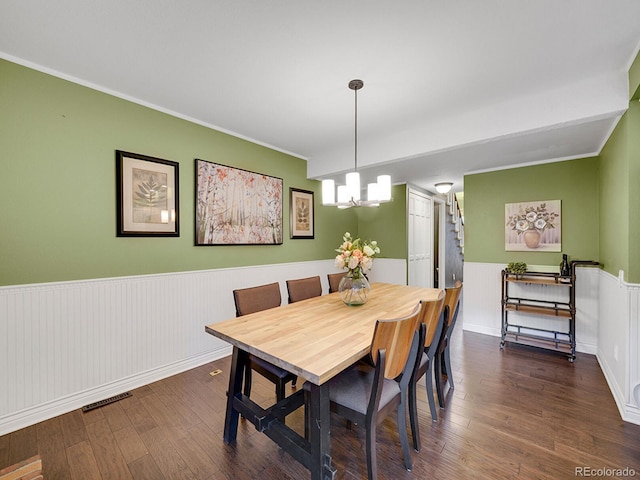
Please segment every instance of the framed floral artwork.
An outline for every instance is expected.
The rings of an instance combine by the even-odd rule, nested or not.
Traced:
[[[117,229],[116,233],[117,237],[140,236],[144,237],[161,236],[179,236],[179,186],[178,163],[144,155],[116,150],[116,195]]]
[[[283,179],[199,159],[195,159],[196,181],[195,230],[195,245],[277,245],[283,243]]]
[[[540,201],[505,204],[505,251],[532,251],[561,252],[561,201],[556,199],[551,201]]]
[[[314,239],[314,192],[290,187],[290,239]]]

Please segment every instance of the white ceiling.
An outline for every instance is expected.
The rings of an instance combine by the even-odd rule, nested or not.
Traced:
[[[640,0],[406,0],[399,2],[376,0],[223,0],[1,0],[0,5],[0,57],[26,65],[145,104],[307,159],[309,178],[341,178],[354,164],[354,93],[346,86],[351,79],[360,78],[365,84],[358,94],[358,164],[364,176],[391,172],[394,182],[406,182],[431,190],[437,181],[453,181],[455,191],[462,191],[464,173],[598,154],[628,103],[627,71],[640,43]]]

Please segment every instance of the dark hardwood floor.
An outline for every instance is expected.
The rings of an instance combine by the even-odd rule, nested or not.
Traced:
[[[462,331],[459,324],[452,343],[455,391],[449,391],[447,407],[439,411],[438,422],[432,422],[423,387],[419,392],[422,451],[413,453],[414,471],[405,472],[393,415],[378,427],[378,462],[380,479],[493,479],[500,478],[555,479],[576,478],[576,467],[595,476],[596,469],[633,469],[640,477],[640,426],[622,422],[595,356],[580,354],[573,365],[562,355],[511,345],[501,352],[498,338]],[[230,361],[226,358],[132,391],[134,396],[86,413],[77,410],[0,437],[0,469],[39,453],[42,458],[45,479],[196,479],[215,480],[228,479],[295,480],[309,478],[308,471],[247,422],[241,421],[237,443],[229,447],[222,440],[225,399]],[[341,419],[332,415],[332,457],[340,479],[366,479],[364,428],[354,426],[350,431]],[[265,405],[275,398],[274,386],[255,374],[252,396]],[[302,433],[303,413],[299,409],[286,422]],[[616,471],[608,471],[598,478],[616,478]],[[218,368],[223,372],[215,377],[208,374]]]

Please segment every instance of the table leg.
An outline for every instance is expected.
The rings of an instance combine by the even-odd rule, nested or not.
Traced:
[[[227,399],[225,421],[223,439],[228,444],[235,442],[237,435],[239,416],[239,412],[233,407],[234,398],[242,393],[242,389],[243,373],[246,366],[248,354],[234,346],[233,350],[229,380],[229,385],[227,393]]]
[[[319,386],[310,383],[309,396],[309,431],[311,447],[311,454],[310,471],[312,480],[331,480],[335,478],[336,472],[335,468],[331,465],[330,446],[330,402],[328,388],[328,384],[324,384]]]

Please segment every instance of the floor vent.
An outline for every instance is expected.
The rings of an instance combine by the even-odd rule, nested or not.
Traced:
[[[125,398],[131,397],[133,395],[129,392],[126,392],[100,401],[82,407],[82,411],[85,412],[98,408],[102,407],[108,404],[113,403]]]

